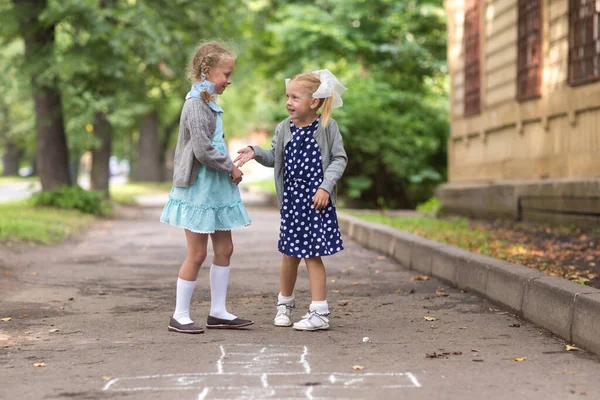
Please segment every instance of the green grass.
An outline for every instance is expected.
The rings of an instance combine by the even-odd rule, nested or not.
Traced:
[[[274,194],[276,193],[275,184],[275,182],[273,178],[249,183],[249,186],[257,190],[258,190]]]
[[[7,176],[9,177],[0,176],[0,184],[5,183],[13,183],[17,182],[32,183],[39,181],[39,177],[36,176],[32,177],[25,177]]]
[[[163,182],[159,183],[129,183],[121,185],[110,186],[110,195],[112,200],[118,203],[132,205],[136,205],[136,196],[145,195],[168,193],[172,186],[172,182]]]
[[[490,235],[489,231],[477,229],[473,229],[466,218],[456,217],[440,219],[429,217],[395,217],[380,215],[367,215],[355,214],[355,216],[361,219],[372,222],[391,226],[426,238],[434,241],[454,245],[471,251],[475,251],[481,254],[491,255],[493,251],[490,246],[494,244],[490,239]]]
[[[76,211],[42,207],[34,207],[29,200],[4,203],[0,204],[0,243],[13,242],[34,242],[46,244],[59,242],[62,241],[82,228],[90,225],[95,219],[93,216]]]

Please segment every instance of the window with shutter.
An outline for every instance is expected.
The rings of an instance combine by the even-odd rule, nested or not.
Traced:
[[[600,0],[569,0],[569,64],[568,77],[570,85],[576,85],[588,83],[600,79],[600,37],[599,32],[600,4]]]
[[[480,64],[480,0],[466,0],[465,5],[464,34],[465,66],[464,72],[465,76],[464,113],[467,117],[481,112],[481,87]]]
[[[541,0],[519,0],[518,5],[518,59],[517,78],[518,86],[517,95],[519,100],[524,100],[537,97],[541,94],[541,65],[542,59],[541,55],[542,43],[541,33],[542,29],[541,4]]]

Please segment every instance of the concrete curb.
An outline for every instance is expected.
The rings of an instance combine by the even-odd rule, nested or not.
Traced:
[[[459,288],[474,292],[514,312],[518,315],[548,330],[569,342],[585,348],[600,355],[600,290],[580,285],[558,277],[552,277],[533,269],[473,253],[456,247],[442,244],[390,227],[367,222],[340,212],[338,218],[342,233],[366,247],[380,252],[397,260],[400,264],[409,269],[441,279]]]

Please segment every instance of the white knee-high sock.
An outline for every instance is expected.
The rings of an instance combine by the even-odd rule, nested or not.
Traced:
[[[195,288],[196,281],[189,281],[178,278],[177,283],[176,306],[173,316],[174,319],[181,324],[188,324],[193,322],[190,317],[190,313],[189,312],[191,299]]]
[[[212,263],[210,271],[211,308],[210,311],[210,316],[223,319],[230,320],[236,319],[238,317],[226,311],[226,302],[228,283],[230,271],[229,266],[219,266]]]

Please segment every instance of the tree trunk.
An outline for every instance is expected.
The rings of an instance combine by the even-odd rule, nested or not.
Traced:
[[[4,142],[4,152],[2,160],[3,164],[3,176],[18,176],[19,168],[21,159],[23,155],[23,150],[13,143],[8,140]]]
[[[112,128],[106,114],[102,112],[96,112],[95,117],[94,129],[93,133],[96,139],[100,142],[100,146],[96,147],[91,151],[92,155],[91,180],[91,190],[102,190],[105,194],[106,198],[109,198],[109,185],[110,175],[109,160],[111,155],[112,135]]]
[[[162,167],[160,163],[159,148],[158,125],[158,117],[157,112],[153,111],[144,117],[141,123],[140,130],[140,135],[138,145],[138,159],[135,176],[137,181],[142,181],[159,182],[161,178],[161,173]]]
[[[169,146],[172,136],[179,124],[179,115],[164,129],[160,142],[159,155],[159,162],[162,167],[161,172],[161,181],[167,181],[172,179],[173,172],[172,157],[172,152],[169,151]]]
[[[52,79],[46,76],[42,79],[36,69],[32,69],[30,75],[32,85],[36,118],[37,150],[37,169],[39,173],[43,191],[52,190],[64,185],[72,185],[69,173],[68,152],[62,112],[61,97],[60,93],[53,84]],[[30,66],[51,63],[55,36],[55,26],[51,24],[45,24],[38,20],[47,5],[47,0],[13,0],[17,13],[20,31],[25,43],[25,55],[26,65]]]

